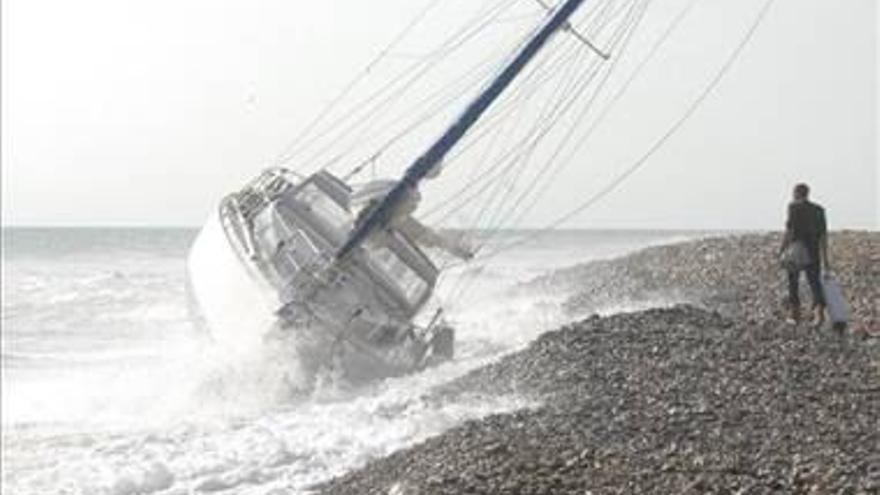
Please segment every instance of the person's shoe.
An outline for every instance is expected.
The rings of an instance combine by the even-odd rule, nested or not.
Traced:
[[[813,308],[813,314],[812,325],[817,328],[821,327],[825,321],[825,307],[820,305]]]
[[[799,308],[795,307],[789,309],[788,314],[785,320],[787,324],[792,325],[798,325],[800,318],[800,313]]]

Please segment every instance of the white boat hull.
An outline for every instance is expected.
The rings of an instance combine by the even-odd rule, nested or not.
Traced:
[[[361,249],[342,264],[335,264],[332,258],[350,227],[350,214],[345,204],[349,193],[344,184],[324,171],[302,181],[291,180],[285,171],[269,170],[241,190],[224,199],[199,233],[191,249],[188,261],[190,293],[215,343],[233,351],[246,351],[260,345],[289,350],[306,370],[324,366],[343,366],[349,379],[356,380],[406,373],[452,354],[452,333],[436,316],[428,327],[416,327],[411,318],[430,295],[438,270],[416,246],[402,237],[392,235],[380,246]],[[331,222],[335,210],[345,222]],[[440,333],[449,337],[435,340]]]
[[[219,213],[215,213],[207,221],[199,233],[190,250],[187,267],[191,293],[215,342],[232,350],[243,349],[259,344],[264,336],[270,331],[275,320],[274,314],[279,304],[276,295],[250,272],[249,268],[231,244],[221,223]]]

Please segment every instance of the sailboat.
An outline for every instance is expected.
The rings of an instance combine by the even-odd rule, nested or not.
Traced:
[[[544,24],[491,83],[385,193],[355,218],[353,201],[354,187],[325,169],[305,177],[283,168],[268,169],[240,190],[226,196],[196,238],[189,255],[189,283],[202,313],[213,331],[226,327],[229,333],[259,331],[235,326],[244,322],[226,322],[229,305],[242,304],[266,308],[275,315],[274,332],[294,332],[310,343],[309,350],[341,363],[348,377],[375,377],[408,373],[451,358],[454,352],[454,331],[444,320],[439,309],[424,327],[413,322],[434,291],[439,271],[411,233],[399,227],[395,219],[417,191],[419,183],[436,172],[444,158],[556,32],[562,28],[584,0],[567,0]],[[234,273],[220,276],[220,270]],[[243,303],[241,297],[256,300]]]
[[[414,221],[412,215],[419,203],[420,184],[439,175],[445,159],[559,31],[570,31],[603,61],[609,57],[573,28],[570,19],[587,0],[564,0],[554,9],[539,1],[549,13],[497,74],[424,152],[414,159],[399,179],[372,189],[360,187],[326,169],[304,176],[284,167],[269,168],[239,190],[223,198],[194,241],[187,260],[190,290],[215,340],[234,346],[284,335],[296,339],[301,359],[323,366],[339,366],[348,378],[358,380],[406,374],[453,358],[456,334],[439,307],[427,318],[425,313],[442,270],[426,252],[426,248],[439,245],[468,259],[473,253]],[[693,112],[691,108],[663,139],[667,139]],[[639,15],[633,15],[628,29],[633,29]],[[621,181],[636,169],[632,167],[619,177]],[[659,145],[635,165],[640,166]],[[695,102],[698,106],[712,87]]]

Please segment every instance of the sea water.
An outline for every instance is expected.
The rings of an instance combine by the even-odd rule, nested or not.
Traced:
[[[437,434],[466,420],[537,405],[529,397],[466,395],[441,402],[426,399],[431,389],[529,344],[535,337],[577,316],[563,312],[561,304],[575,287],[523,286],[528,280],[570,265],[621,255],[644,246],[683,239],[695,234],[661,232],[554,231],[493,256],[488,264],[475,263],[450,269],[442,278],[432,305],[442,305],[457,331],[456,356],[452,361],[415,374],[352,387],[329,372],[315,378],[308,392],[291,392],[290,383],[298,379],[296,357],[276,348],[231,354],[213,344],[209,332],[194,318],[186,282],[186,252],[197,231],[186,229],[7,229],[3,229],[2,306],[2,492],[12,494],[176,494],[195,493],[276,494],[306,492],[310,486]],[[484,254],[527,236],[529,232],[507,232],[482,238]]]

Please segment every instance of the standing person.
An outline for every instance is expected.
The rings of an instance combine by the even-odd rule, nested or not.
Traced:
[[[800,319],[800,302],[798,286],[801,271],[805,272],[812,295],[813,324],[819,327],[824,321],[824,310],[826,304],[820,279],[823,264],[828,271],[827,225],[824,208],[819,205],[809,201],[809,187],[802,183],[794,186],[792,202],[788,206],[785,235],[780,252],[787,270],[789,314],[787,320],[791,323],[797,323]]]

